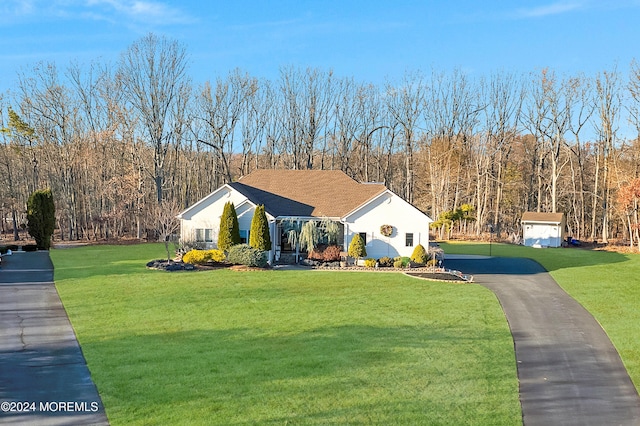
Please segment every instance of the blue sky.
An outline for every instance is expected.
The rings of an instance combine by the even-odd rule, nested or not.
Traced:
[[[0,93],[14,87],[17,72],[43,62],[55,62],[62,71],[72,60],[86,65],[92,61],[114,62],[131,43],[150,32],[183,42],[190,56],[190,74],[196,84],[222,76],[237,67],[257,77],[276,79],[281,66],[319,67],[334,70],[336,75],[376,84],[400,79],[405,71],[421,70],[429,73],[432,68],[442,71],[458,68],[471,75],[488,75],[495,71],[526,73],[548,67],[560,74],[595,74],[615,67],[625,75],[633,58],[640,58],[640,0],[506,1],[350,1],[136,0],[0,0]]]

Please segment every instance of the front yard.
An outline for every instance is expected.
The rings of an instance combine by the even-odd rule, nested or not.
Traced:
[[[493,294],[480,286],[429,282],[396,274],[301,271],[212,271],[168,273],[144,269],[146,261],[162,256],[162,245],[98,246],[52,251],[56,284],[76,332],[112,424],[504,424],[521,424],[521,417],[513,343],[502,310]]]

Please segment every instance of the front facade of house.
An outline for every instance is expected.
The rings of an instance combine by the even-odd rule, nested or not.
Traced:
[[[364,238],[368,258],[410,256],[418,243],[428,248],[430,218],[381,184],[359,183],[340,171],[322,170],[257,170],[237,181],[223,186],[188,208],[179,215],[181,222],[181,240],[195,242],[208,248],[216,248],[221,214],[226,202],[232,202],[236,210],[242,241],[248,242],[253,214],[257,205],[264,205],[272,241],[272,249],[269,253],[269,261],[296,262],[300,256],[300,250],[294,242],[289,241],[290,229],[299,229],[306,221],[335,221],[341,231],[337,242],[346,251],[353,237],[358,233]],[[383,236],[380,229],[382,225],[392,225],[392,235]]]
[[[565,217],[563,213],[547,213],[527,212],[522,215],[521,223],[523,230],[523,245],[538,248],[545,247],[560,247],[564,239]]]

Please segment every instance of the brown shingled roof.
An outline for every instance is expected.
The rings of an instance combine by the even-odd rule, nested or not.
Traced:
[[[257,204],[264,204],[267,212],[274,216],[342,217],[386,190],[383,184],[360,183],[354,180],[341,171],[335,170],[283,170],[261,169],[253,172],[230,185]]]
[[[547,213],[529,212],[525,212],[522,216],[521,222],[537,222],[558,223],[562,223],[564,214],[562,213]]]

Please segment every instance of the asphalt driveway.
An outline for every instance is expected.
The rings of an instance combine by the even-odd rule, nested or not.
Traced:
[[[53,266],[49,258],[49,252],[18,252],[4,258],[0,270],[0,424],[49,425],[108,425],[101,399],[91,377],[74,332],[53,283]]]
[[[446,258],[446,267],[474,275],[474,281],[494,292],[502,305],[514,339],[524,424],[528,426],[537,425],[640,425],[640,398],[610,339],[592,315],[558,286],[554,279],[537,263],[528,259],[504,258],[481,258]]]

